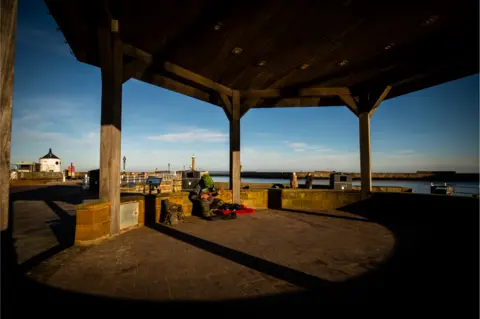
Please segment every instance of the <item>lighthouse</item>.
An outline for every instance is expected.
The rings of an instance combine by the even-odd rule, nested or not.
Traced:
[[[192,158],[192,162],[191,167],[192,172],[195,171],[195,154],[193,154],[191,160]]]

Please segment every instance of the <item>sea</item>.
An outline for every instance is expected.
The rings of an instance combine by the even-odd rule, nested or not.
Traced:
[[[397,186],[411,188],[413,193],[429,194],[431,193],[429,181],[393,180],[373,180],[373,186]],[[463,182],[459,181],[460,182],[448,182],[447,185],[452,185],[454,188],[454,195],[461,196],[471,196],[474,194],[479,194],[480,188],[480,183],[477,181],[467,181]],[[242,183],[254,183],[277,184],[289,184],[289,179],[275,179],[253,178],[242,178]],[[212,176],[213,180],[219,182],[229,182],[229,177],[225,176]],[[330,180],[314,180],[312,184],[319,185],[328,185]],[[353,181],[353,186],[360,186],[360,181]],[[305,183],[304,179],[298,179],[299,186]],[[435,182],[435,185],[441,185],[441,183]]]

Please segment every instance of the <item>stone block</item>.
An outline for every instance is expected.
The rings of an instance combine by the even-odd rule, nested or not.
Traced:
[[[246,191],[247,197],[249,199],[254,199],[258,197],[258,192],[254,191]]]
[[[302,194],[301,197],[302,200],[306,200],[311,201],[313,200],[315,191],[313,190],[309,191],[305,191],[300,194]]]
[[[108,237],[110,230],[110,221],[106,221],[106,222],[89,225],[77,225],[75,235],[75,241],[80,244],[85,243],[103,238]]]
[[[320,210],[324,209],[323,206],[324,208],[323,200],[312,200],[310,203],[310,209],[313,210]]]
[[[306,210],[310,210],[314,209],[314,204],[312,200],[302,200],[302,206],[301,208]]]
[[[255,199],[255,207],[264,208],[266,208],[268,205],[268,201],[264,198],[259,198]]]
[[[95,210],[94,213],[94,222],[95,224],[99,223],[103,223],[109,221],[110,219],[110,206]]]
[[[101,222],[109,221],[110,217],[110,203],[107,201],[103,201],[101,202],[94,202],[96,203],[77,205],[76,208],[76,225],[90,225]]]
[[[323,191],[316,191],[316,190],[311,192],[311,197],[312,201],[320,201],[324,199],[325,197],[325,192]]]
[[[255,203],[254,200],[250,199],[244,199],[246,200],[242,200],[241,203],[246,206],[249,207],[253,208],[255,207]]]
[[[191,216],[192,214],[193,204],[189,203],[191,204],[186,204],[182,205],[183,209],[183,212],[185,216]]]
[[[296,199],[292,200],[292,203],[293,209],[302,209],[304,205],[303,204],[304,200],[303,202],[301,199]]]
[[[282,208],[287,209],[293,209],[293,203],[291,199],[282,199]]]
[[[94,224],[94,217],[95,211],[86,209],[77,209],[76,212],[76,224],[79,225],[90,225]]]
[[[282,199],[287,199],[291,200],[296,199],[299,197],[298,194],[303,191],[293,190],[282,190]]]

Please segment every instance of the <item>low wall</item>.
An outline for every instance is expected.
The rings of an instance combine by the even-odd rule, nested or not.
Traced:
[[[42,185],[53,182],[51,181],[53,180],[11,180],[9,181],[10,185]]]
[[[181,180],[163,180],[159,186],[158,190],[159,188],[160,193],[165,193],[180,192],[181,190]],[[126,187],[122,186],[120,189],[121,192],[130,193],[141,193],[148,194],[149,192],[149,187],[147,186],[143,183],[139,183],[132,187]],[[153,191],[151,192],[157,194],[157,190]]]
[[[341,210],[370,217],[387,219],[394,218],[404,218],[416,222],[421,221],[441,223],[449,227],[449,222],[460,223],[478,221],[479,198],[393,192],[374,192],[368,200],[361,200],[361,193],[356,191],[318,190],[296,189],[252,189],[241,191],[241,203],[249,207],[260,209],[262,208],[296,210],[300,211]],[[75,243],[81,245],[86,245],[94,243],[109,236],[110,228],[110,203],[105,201],[98,201],[76,206],[76,224]],[[139,202],[138,226],[159,223],[162,210],[162,201],[168,200],[176,204],[182,204],[185,216],[192,215],[193,205],[187,192],[178,192],[147,195],[122,194],[121,203],[134,202]],[[218,197],[226,202],[232,202],[232,191],[220,189]]]
[[[479,173],[466,173],[444,172],[417,172],[415,173],[372,173],[372,180],[422,180],[443,181],[447,182],[452,181],[479,181]],[[291,172],[250,172],[246,171],[241,173],[241,177],[248,178],[264,178],[287,179],[291,178]],[[331,171],[317,171],[312,173],[315,179],[329,179]],[[344,173],[351,174],[354,180],[360,180],[361,177],[360,173],[356,173],[342,172]],[[228,172],[212,172],[211,176],[228,176]],[[308,172],[296,172],[298,178],[303,179]]]
[[[398,186],[372,186],[372,192],[412,192],[412,189],[410,188]],[[250,189],[267,189],[271,187],[274,183],[242,183],[241,185],[242,189],[247,187]],[[215,182],[216,188],[221,189],[229,189],[229,182]],[[328,185],[313,185],[313,189],[330,190]],[[352,190],[360,191],[361,187],[359,186],[352,186]],[[289,184],[281,184],[285,187],[289,187]],[[300,185],[300,189],[301,189],[303,185]]]
[[[336,209],[356,202],[361,200],[361,193],[354,191],[350,192],[331,190],[321,190],[283,189],[268,189],[268,208],[277,209],[305,210],[309,211],[316,210],[323,210]]]
[[[63,173],[59,172],[18,172],[17,175],[19,180],[43,180],[58,181],[63,180]]]
[[[99,201],[78,205],[76,207],[76,217],[75,240],[75,245],[89,245],[109,237],[110,231],[110,202],[98,200]]]
[[[249,190],[241,190],[240,195],[241,200],[241,204],[243,204],[251,208],[268,208],[268,189],[251,189]],[[231,203],[232,201],[232,191],[228,190],[220,189],[218,198],[222,199],[224,202]]]

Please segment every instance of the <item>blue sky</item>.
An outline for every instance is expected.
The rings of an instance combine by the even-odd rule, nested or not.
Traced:
[[[62,159],[65,168],[70,161],[81,171],[99,167],[99,149],[101,84],[99,69],[76,61],[61,33],[56,31],[56,23],[47,13],[47,9],[41,0],[19,1],[16,53],[11,162],[33,161],[46,154],[49,148]],[[371,120],[372,166],[373,172],[413,172],[419,170],[455,170],[459,172],[478,172],[479,154],[479,76],[476,75],[383,102]],[[197,158],[197,167],[210,170],[227,170],[229,165],[228,120],[221,108],[138,81],[129,80],[123,87],[122,155],[127,157],[127,169],[133,171],[166,169],[169,162],[174,170],[189,164],[193,152]],[[301,171],[314,170],[359,171],[359,152],[358,119],[345,107],[313,108],[252,109],[242,118],[241,127],[242,163],[245,170],[262,170]]]

